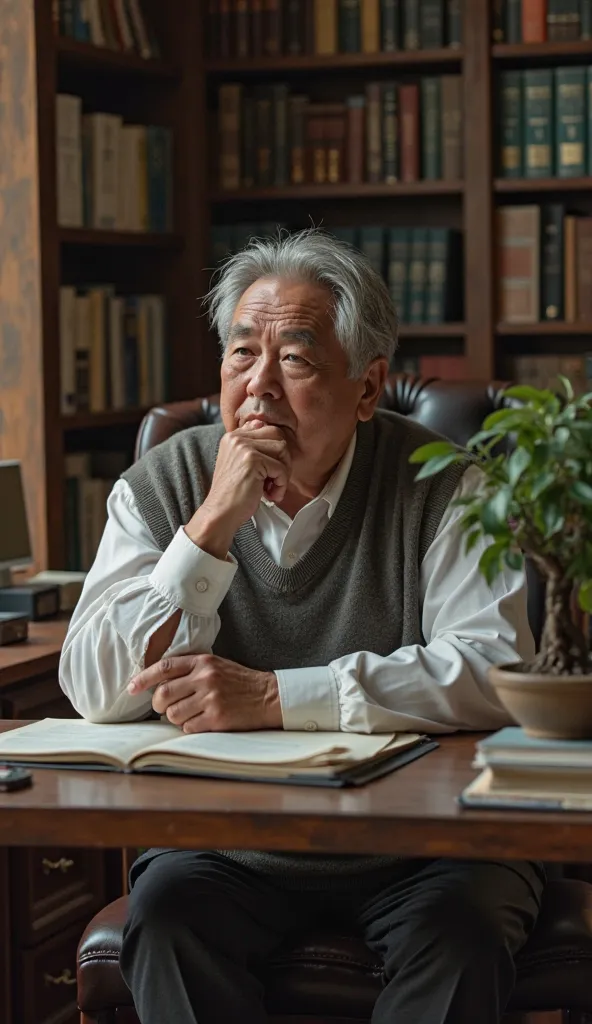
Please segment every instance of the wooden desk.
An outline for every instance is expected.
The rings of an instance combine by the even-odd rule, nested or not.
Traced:
[[[459,810],[455,798],[475,774],[471,764],[476,735],[441,737],[441,748],[394,773],[361,789],[338,790],[192,779],[184,777],[37,769],[32,789],[0,796],[0,844],[8,846],[65,842],[70,846],[164,846],[194,848],[250,848],[305,851],[317,853],[361,853],[482,858],[534,858],[552,861],[587,861],[592,847],[592,815]],[[0,730],[14,728],[16,724],[3,722]]]

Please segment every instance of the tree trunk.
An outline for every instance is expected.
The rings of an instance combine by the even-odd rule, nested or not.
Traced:
[[[532,670],[546,674],[565,675],[578,675],[592,673],[592,664],[587,640],[583,632],[573,621],[571,610],[572,581],[563,577],[552,575],[546,580],[545,622],[541,642],[541,649],[531,666]]]

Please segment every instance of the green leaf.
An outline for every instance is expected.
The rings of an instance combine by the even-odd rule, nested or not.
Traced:
[[[488,430],[499,425],[499,430],[500,434],[507,434],[511,428],[523,425],[529,421],[531,411],[526,407],[523,408],[509,408],[498,410],[486,417],[483,423],[483,429]]]
[[[424,463],[437,456],[447,455],[457,451],[450,442],[443,440],[429,443],[418,448],[413,452],[409,458],[410,463]]]
[[[415,477],[415,481],[427,478],[436,474],[444,469],[449,465],[459,460],[459,454],[454,450],[451,454],[438,456],[432,458],[424,464]]]
[[[467,535],[465,545],[465,553],[468,554],[472,550],[479,539],[482,535],[482,528],[477,528],[479,529],[474,529]]]
[[[559,374],[558,378],[561,383],[566,394],[567,399],[570,403],[574,397],[574,391],[571,383],[568,378],[563,375]]]
[[[592,486],[591,486],[583,481],[575,481],[570,488],[570,493],[578,500],[587,504],[592,504]]]
[[[479,568],[485,577],[487,581],[490,585],[501,570],[501,561],[502,555],[506,547],[506,541],[498,541],[487,547],[481,556],[479,562]]]
[[[508,462],[508,480],[513,487],[518,481],[531,462],[531,454],[525,448],[517,448],[512,454]]]
[[[564,448],[569,441],[571,432],[567,426],[558,426],[554,432],[553,439],[557,446]]]
[[[549,396],[549,392],[526,385],[514,385],[504,389],[504,396],[512,398],[525,402],[531,402],[537,405],[541,405],[545,404]]]
[[[565,519],[559,506],[554,502],[550,502],[542,507],[542,517],[545,529],[545,538],[547,539],[560,531],[563,527]]]
[[[579,587],[578,600],[579,604],[582,610],[586,612],[592,613],[592,580],[587,580]]]
[[[481,445],[483,441],[491,441],[492,439],[501,437],[497,429],[492,429],[490,430],[480,430],[469,439],[466,446],[468,448],[473,448]]]
[[[509,508],[512,497],[512,490],[508,487],[503,487],[487,502],[481,507],[481,522],[485,532],[494,536],[508,531],[508,516]]]
[[[537,500],[547,488],[555,484],[556,474],[550,470],[547,470],[536,477],[532,485],[530,495],[533,500]]]
[[[524,560],[524,556],[522,552],[514,548],[511,548],[504,552],[504,559],[509,568],[517,571],[523,568]]]

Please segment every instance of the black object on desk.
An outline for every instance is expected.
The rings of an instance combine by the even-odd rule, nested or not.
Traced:
[[[28,637],[28,618],[20,613],[0,612],[0,645],[5,645],[17,642],[25,641]]]
[[[0,588],[0,612],[16,612],[27,617],[31,621],[37,621],[57,615],[60,609],[60,601],[59,590],[57,586],[29,583]]]

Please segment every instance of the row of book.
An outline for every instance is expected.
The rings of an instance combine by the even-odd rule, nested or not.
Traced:
[[[459,355],[426,355],[406,354],[399,349],[396,353],[391,366],[391,371],[419,377],[425,380],[432,379],[438,379],[452,381],[461,381],[469,378],[468,362],[465,356]]]
[[[209,51],[214,56],[239,58],[287,55],[387,52],[461,46],[463,0],[265,0],[209,0]]]
[[[461,321],[463,304],[462,287],[462,236],[460,231],[447,228],[385,228],[373,225],[358,227],[339,226],[330,230],[335,237],[357,248],[365,254],[375,270],[387,283],[401,323],[439,323]],[[225,256],[245,246],[251,237],[263,238],[275,235],[280,225],[273,223],[217,225],[212,228],[211,240],[212,262],[217,265]]]
[[[515,178],[523,177],[532,179],[556,176],[563,178],[579,177],[592,174],[592,65],[503,72],[500,77],[499,103],[500,107],[500,148],[499,169],[502,177]]]
[[[583,322],[592,324],[592,217],[569,213],[563,204],[550,203],[540,206],[535,204],[501,207],[497,212],[499,267],[499,313],[501,321],[511,324],[523,324],[547,321]]]
[[[60,325],[61,411],[66,416],[81,410],[99,412],[110,409],[145,408],[166,401],[168,390],[165,301],[161,295],[117,295],[113,285],[77,288],[63,285],[60,289]]]
[[[527,355],[513,357],[511,364],[511,375],[513,380],[521,384],[525,384],[539,388],[559,389],[559,376],[564,376],[570,381],[576,395],[582,395],[592,390],[592,354],[566,356],[544,355]]]
[[[168,232],[173,228],[173,196],[172,131],[166,127],[150,125],[124,124],[120,116],[107,113],[82,113],[82,99],[76,95],[58,94],[56,115],[57,193],[57,218],[59,226],[135,231]]]
[[[141,0],[54,0],[53,8],[54,12],[55,26],[60,35],[120,52],[134,54],[146,59],[161,57],[160,49],[150,22],[146,20],[142,7]]]
[[[493,8],[494,14],[493,37],[495,43],[531,43],[573,41],[592,38],[592,0],[494,0]]]
[[[106,502],[115,482],[131,463],[130,454],[122,451],[73,452],[65,456],[65,518],[66,570],[71,571],[88,571],[93,564],[107,519]]]
[[[439,77],[426,77],[415,83],[369,82],[363,94],[349,96],[344,103],[316,103],[305,95],[291,94],[286,83],[258,87],[248,91],[238,82],[220,86],[218,111],[220,140],[219,183],[223,190],[304,184],[379,183],[414,182],[420,180],[460,180],[463,174],[462,157],[463,148],[462,81],[458,74]]]

